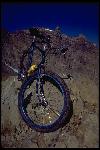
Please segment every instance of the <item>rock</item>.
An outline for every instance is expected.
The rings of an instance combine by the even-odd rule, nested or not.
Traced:
[[[87,130],[88,129],[89,129],[97,134],[98,137],[99,127],[99,116],[98,116],[95,114],[88,114],[86,118],[87,119],[84,119],[83,123]],[[94,131],[94,129],[95,129],[95,130]]]
[[[65,142],[60,142],[60,141],[56,143],[54,148],[66,148],[66,144],[63,143]]]
[[[99,134],[97,137],[97,135],[93,130],[89,129],[87,129],[85,133],[84,140],[85,145],[89,148],[99,148],[99,140],[98,138]]]
[[[44,136],[44,140],[46,141],[46,145],[48,145],[48,147],[53,147],[53,146],[59,138],[60,130],[59,128],[58,130],[50,133],[45,133]]]
[[[70,91],[70,96],[73,103],[73,114],[71,118],[69,123],[64,126],[63,128],[58,130],[54,132],[49,133],[41,134],[35,131],[28,127],[21,117],[19,113],[18,106],[18,87],[19,89],[22,83],[17,80],[17,76],[11,76],[11,71],[3,65],[2,67],[3,71],[6,71],[6,78],[2,74],[2,79],[1,86],[2,84],[1,95],[1,138],[3,147],[22,148],[50,148],[55,147],[60,148],[80,148],[87,147],[91,148],[94,147],[98,147],[98,138],[99,140],[98,131],[99,133],[98,120],[99,113],[98,100],[99,93],[98,86],[98,74],[99,70],[98,63],[99,56],[97,47],[87,40],[85,36],[74,37],[70,37],[63,34],[62,36],[62,40],[60,44],[61,47],[67,49],[64,57],[60,52],[59,46],[59,40],[54,36],[56,35],[55,31],[47,30],[44,28],[38,28],[46,35],[50,35],[52,48],[47,56],[46,61],[46,69],[50,69],[54,72],[65,78],[69,74],[71,74],[73,78],[69,79],[64,79]],[[32,41],[32,38],[29,33],[29,30],[17,31],[14,33],[7,33],[3,34],[2,47],[3,56],[2,63],[6,60],[8,63],[17,69],[19,64],[19,59],[25,49],[29,47]],[[50,92],[50,88],[52,93],[52,98],[57,98],[54,105],[56,109],[60,105],[60,97],[56,91],[51,88],[47,87]],[[40,53],[35,52],[34,62],[39,63],[40,61]],[[30,93],[30,89],[26,91]],[[9,39],[7,37],[9,34]]]
[[[78,148],[79,147],[79,143],[76,137],[74,136],[69,136],[69,138],[67,142],[66,140],[67,146],[67,148]]]

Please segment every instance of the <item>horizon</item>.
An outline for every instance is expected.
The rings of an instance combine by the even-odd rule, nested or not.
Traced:
[[[52,30],[54,30],[58,25],[61,29],[62,33],[67,35],[70,36],[79,36],[79,34],[83,34],[88,40],[94,43],[96,43],[97,47],[99,44],[99,5],[96,3],[49,3],[6,3],[2,4],[1,18],[2,22],[2,28],[6,29],[9,32],[14,32],[18,30],[25,30],[34,26],[35,27],[41,27],[48,28]]]

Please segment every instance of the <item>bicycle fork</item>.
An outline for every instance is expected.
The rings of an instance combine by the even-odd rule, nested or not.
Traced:
[[[43,85],[44,83],[41,72],[41,68],[39,68],[38,73],[38,77],[36,83],[36,94],[38,98],[39,102],[39,104],[45,107],[47,106],[47,102],[45,98],[44,93]]]

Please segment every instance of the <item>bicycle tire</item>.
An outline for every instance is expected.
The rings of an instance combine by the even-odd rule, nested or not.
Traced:
[[[45,77],[48,77],[55,81],[58,85],[63,93],[64,99],[64,104],[62,112],[59,117],[53,124],[49,125],[38,125],[33,122],[30,118],[25,111],[25,109],[23,105],[24,97],[24,95],[23,97],[26,87],[30,84],[28,83],[34,82],[35,78],[35,75],[34,74],[27,78],[22,85],[18,94],[18,105],[19,111],[22,117],[22,118],[26,123],[29,127],[39,132],[43,132],[45,133],[52,132],[60,128],[63,124],[64,123],[65,123],[70,112],[70,97],[69,90],[63,79],[57,74],[56,74],[51,71],[46,71],[44,74]]]

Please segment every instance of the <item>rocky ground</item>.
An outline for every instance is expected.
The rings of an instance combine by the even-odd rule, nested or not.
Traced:
[[[79,49],[76,51],[70,48],[70,51],[66,52],[65,59],[63,55],[54,55],[48,54],[47,59],[46,68],[58,73],[61,77],[65,78],[69,73],[73,77],[70,79],[64,79],[65,83],[67,84],[70,91],[70,95],[73,106],[73,113],[69,123],[68,123],[63,127],[54,132],[48,133],[43,133],[37,132],[29,128],[24,122],[21,117],[19,113],[18,106],[18,89],[21,85],[21,82],[17,80],[17,76],[6,73],[2,73],[1,90],[1,143],[3,148],[98,148],[99,146],[99,88],[99,79],[98,75],[99,71],[98,66],[99,68],[98,62],[99,58],[98,54],[98,50],[88,51],[83,51]]]

